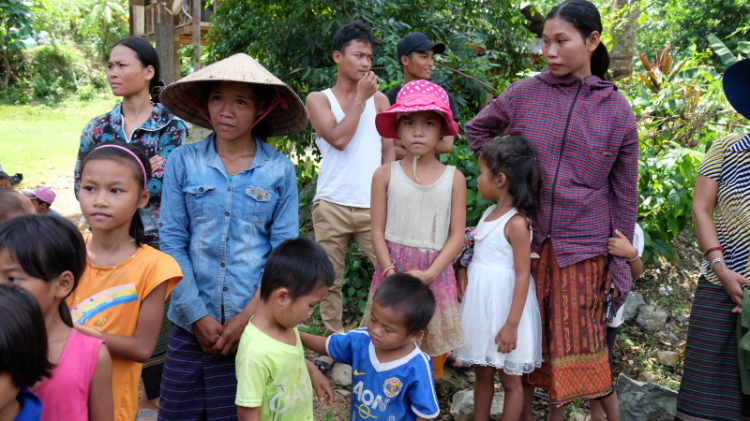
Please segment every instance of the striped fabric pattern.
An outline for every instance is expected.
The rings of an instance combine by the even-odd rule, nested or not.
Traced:
[[[469,147],[478,154],[486,143],[500,135],[523,135],[537,153],[542,173],[543,185],[540,208],[535,226],[532,249],[538,252],[544,239],[551,238],[557,261],[562,268],[595,256],[607,256],[607,240],[617,228],[632,240],[637,211],[638,135],[634,116],[628,101],[615,90],[614,85],[595,76],[581,79],[573,75],[555,77],[547,67],[541,74],[514,83],[464,127]],[[632,284],[630,269],[624,259],[614,258],[609,268],[616,286],[623,292],[629,291]]]
[[[714,220],[720,244],[725,248],[723,255],[729,268],[747,278],[750,277],[750,133],[743,136],[730,136],[715,142],[709,150],[699,168],[698,173],[711,179],[718,183],[717,202],[714,215]],[[720,282],[709,266],[709,262],[704,258],[702,268],[703,274],[707,280],[715,285],[722,286]]]
[[[749,414],[750,398],[741,394],[736,333],[737,314],[730,313],[734,304],[721,286],[714,285],[701,276],[695,295],[690,317],[684,364],[684,371],[678,398],[676,420],[692,421],[707,420],[723,421],[747,419]]]
[[[159,408],[159,421],[167,421],[204,420],[208,421],[219,420],[237,420],[237,409],[235,402],[237,383],[235,372],[235,355],[219,356],[204,353],[193,334],[179,327],[174,324],[168,346],[162,381]]]

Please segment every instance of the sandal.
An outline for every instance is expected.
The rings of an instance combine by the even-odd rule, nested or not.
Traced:
[[[321,359],[317,358],[313,360],[314,365],[318,367],[321,372],[326,373],[326,374],[331,372],[335,363],[335,360],[330,363]]]
[[[150,409],[140,409],[137,413],[136,421],[157,421],[158,417],[158,412],[154,410]]]
[[[461,364],[458,366],[455,365],[456,361],[460,361],[455,355],[455,354],[450,353],[446,360],[446,364],[455,369],[466,372],[472,370],[472,365],[469,361],[461,360]]]

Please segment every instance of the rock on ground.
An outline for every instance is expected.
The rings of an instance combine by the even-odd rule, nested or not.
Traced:
[[[454,394],[450,412],[455,421],[469,421],[473,420],[474,408],[474,393],[472,389],[459,391]],[[490,420],[501,420],[503,411],[504,391],[499,391],[494,394],[490,414]]]
[[[617,380],[617,388],[620,416],[622,421],[649,421],[672,420],[676,412],[677,392],[657,384],[640,382],[629,378],[623,374],[620,374]]]
[[[668,318],[668,313],[664,310],[653,305],[649,304],[647,305],[640,306],[636,320],[636,323],[645,330],[652,333],[662,329]]]

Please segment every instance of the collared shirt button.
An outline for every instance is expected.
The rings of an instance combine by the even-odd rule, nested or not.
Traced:
[[[230,212],[226,211],[224,214],[226,215],[224,216],[230,216]]]
[[[198,190],[200,191],[198,192],[203,192],[204,190],[203,186],[202,188],[201,186]]]
[[[230,185],[228,188],[227,186],[227,191],[231,191],[232,189]]]
[[[225,262],[221,262],[220,265],[222,268],[226,267],[226,263]]]
[[[223,291],[225,291],[225,292],[229,290],[229,288],[225,286],[224,288],[223,286]]]

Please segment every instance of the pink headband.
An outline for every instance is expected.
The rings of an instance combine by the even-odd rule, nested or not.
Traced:
[[[112,148],[116,148],[124,151],[131,155],[136,161],[139,165],[143,173],[144,178],[143,187],[144,190],[148,190],[148,178],[146,170],[142,162],[135,153],[128,149],[119,145],[111,144],[101,144],[94,149],[98,149],[108,147]]]

